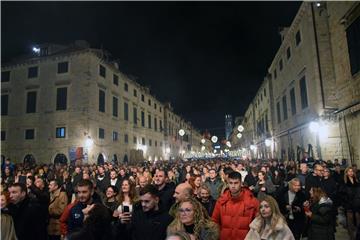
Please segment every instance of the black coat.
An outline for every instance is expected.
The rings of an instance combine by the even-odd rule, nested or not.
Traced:
[[[174,197],[173,197],[175,190],[174,184],[170,183],[166,183],[165,187],[159,191],[160,204],[161,210],[168,212],[173,204],[174,202]]]
[[[214,200],[210,195],[209,200],[207,203],[202,202],[201,199],[198,199],[198,200],[204,207],[207,211],[210,217],[211,217],[216,204],[216,200]]]
[[[131,223],[127,224],[118,224],[118,231],[117,236],[127,240],[126,236],[130,236],[131,240],[163,240],[166,238],[167,230],[168,225],[172,222],[173,218],[169,214],[167,211],[155,211],[143,212],[141,206],[135,206],[132,216]]]
[[[310,174],[306,177],[305,182],[305,194],[307,199],[311,198],[310,197],[310,193],[309,192],[312,187],[320,187],[321,189],[322,185],[321,178],[317,176],[312,175],[314,174]]]
[[[47,240],[47,216],[44,216],[41,205],[37,202],[29,200],[31,199],[27,197],[25,199],[17,204],[9,204],[9,212],[13,219],[15,228],[16,234],[19,240],[27,240],[31,239],[38,240]]]
[[[327,240],[335,240],[334,229],[335,222],[333,207],[332,203],[326,202],[328,203],[323,203],[321,204],[317,203],[312,206],[311,208],[312,216],[310,220],[309,228],[308,233],[308,239],[311,240],[320,240],[318,239]]]

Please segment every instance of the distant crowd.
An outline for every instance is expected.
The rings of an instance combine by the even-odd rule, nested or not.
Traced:
[[[56,240],[64,239],[75,240],[110,240],[114,239],[135,240],[219,240],[306,239],[313,240],[324,239],[335,240],[336,227],[340,224],[347,229],[350,240],[360,239],[360,174],[356,165],[340,165],[337,159],[333,161],[315,161],[305,158],[301,161],[255,160],[199,160],[159,161],[155,163],[146,162],[137,165],[106,163],[101,165],[93,164],[45,164],[39,165],[15,164],[8,158],[1,164],[1,239],[13,240],[17,239]]]

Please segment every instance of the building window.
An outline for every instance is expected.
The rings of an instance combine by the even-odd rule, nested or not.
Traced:
[[[301,34],[299,30],[298,30],[295,36],[296,44],[297,47],[301,42]]]
[[[38,66],[34,66],[36,67],[29,67],[28,70],[28,78],[34,78],[38,77]]]
[[[145,138],[142,138],[142,145],[143,145],[147,144],[145,142]]]
[[[64,127],[59,127],[57,128],[56,129],[56,138],[65,138],[66,136],[66,128]]]
[[[265,131],[268,132],[269,131],[268,120],[268,114],[266,111],[265,116]]]
[[[148,115],[148,127],[151,128],[153,127],[150,125],[152,125],[151,122],[151,115]]]
[[[137,117],[137,108],[134,107],[133,110],[133,121],[136,126],[138,122],[136,121],[138,120]]]
[[[113,136],[112,137],[113,141],[118,141],[118,132],[117,131],[113,131]]]
[[[66,110],[67,108],[67,88],[65,87],[63,88],[57,88],[57,94],[56,110]]]
[[[277,77],[277,70],[275,68],[274,73],[274,79],[278,78]]]
[[[135,135],[133,138],[133,143],[136,144],[137,144],[137,137]]]
[[[153,140],[149,139],[149,146],[152,146],[152,141]]]
[[[281,115],[280,106],[280,102],[277,102],[277,115],[278,123],[281,123]]]
[[[8,95],[1,95],[1,115],[3,116],[8,115]]]
[[[360,68],[360,17],[357,17],[357,18],[346,30],[347,39],[349,56],[350,60],[351,74],[353,75],[359,72]]]
[[[154,121],[154,130],[157,131],[157,118],[155,116]]]
[[[128,143],[128,134],[125,134],[124,137],[124,142],[127,143]]]
[[[34,139],[35,135],[34,137],[35,133],[35,130],[33,129],[26,129],[25,132],[25,139],[28,140]]]
[[[266,88],[264,88],[264,97],[266,97]]]
[[[162,121],[160,118],[159,123],[160,131],[162,131],[163,130]]]
[[[291,50],[289,46],[286,51],[287,59],[289,60],[291,56]]]
[[[128,121],[128,103],[124,102],[124,120]]]
[[[288,116],[287,109],[287,101],[286,96],[287,95],[283,96],[282,100],[283,108],[283,114],[284,120],[287,120]]]
[[[106,78],[106,69],[103,65],[99,65],[99,75],[105,78]]]
[[[36,111],[37,96],[37,92],[35,91],[30,91],[32,92],[27,92],[27,98],[26,113],[35,113]]]
[[[161,148],[163,144],[160,140],[160,146]]]
[[[291,108],[292,115],[295,115],[296,113],[296,101],[295,92],[295,88],[292,88],[290,91]]]
[[[148,105],[151,106],[151,99],[148,100]]]
[[[137,97],[137,90],[135,88],[133,92],[134,97]]]
[[[103,128],[99,128],[99,133],[98,131],[99,137],[99,139],[104,139],[105,137],[105,130]]]
[[[126,83],[124,83],[124,91],[128,92],[128,84]]]
[[[281,72],[283,68],[283,61],[281,58],[279,62],[279,68]]]
[[[10,71],[5,71],[1,73],[1,82],[9,82],[10,80]]]
[[[141,123],[142,127],[145,127],[145,114],[142,110],[141,112]]]
[[[162,112],[162,107],[159,108],[160,112]]]
[[[113,107],[113,113],[112,113],[114,117],[118,117],[118,98],[114,96],[113,97],[113,102],[112,100],[113,104],[112,103]]]
[[[101,90],[99,90],[99,112],[105,112],[105,91]]]
[[[154,145],[155,143],[155,147],[157,147],[157,141],[155,139]]]
[[[157,104],[155,102],[154,104],[154,108],[156,111],[157,107]]]
[[[144,102],[145,102],[145,98],[143,94],[141,96],[141,101]]]
[[[119,77],[118,76],[114,74],[113,77],[113,84],[117,86],[119,85]]]
[[[6,131],[1,131],[1,141],[5,141],[6,139]]]
[[[302,109],[304,109],[308,107],[307,91],[306,86],[306,81],[304,76],[300,81],[300,89],[301,103]]]
[[[68,62],[61,62],[59,63],[58,64],[57,72],[58,74],[67,73],[68,71]]]

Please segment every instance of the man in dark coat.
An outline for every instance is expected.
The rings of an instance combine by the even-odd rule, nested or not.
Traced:
[[[38,202],[34,201],[31,201],[27,194],[27,189],[25,184],[19,183],[13,183],[9,188],[10,197],[9,212],[12,217],[13,217],[16,234],[19,240],[31,239],[42,240],[47,240],[47,220],[43,213],[42,209]]]
[[[121,236],[130,233],[132,240],[162,240],[166,238],[166,234],[167,226],[171,223],[173,219],[166,210],[165,212],[159,208],[159,198],[158,194],[159,192],[155,186],[149,184],[142,188],[140,192],[140,197],[141,207],[139,206],[135,207],[133,213],[125,213],[120,216],[120,223],[119,228]]]
[[[305,221],[305,215],[303,207],[303,203],[304,203],[306,199],[304,194],[301,188],[301,184],[300,179],[294,178],[289,182],[289,186],[282,189],[279,193],[277,199],[281,213],[285,216],[287,222],[289,227],[293,234],[296,240],[300,239],[301,235],[304,230],[303,225],[304,227]]]
[[[160,200],[160,205],[161,209],[165,211],[169,211],[174,202],[174,198],[173,197],[175,190],[174,186],[170,183],[166,183],[167,177],[165,170],[162,170],[158,169],[155,174],[154,181],[155,186],[158,190],[159,191],[158,195]]]
[[[310,174],[306,177],[305,182],[305,190],[306,198],[309,199],[310,199],[310,194],[309,192],[312,187],[318,187],[322,188],[322,178],[324,169],[322,168],[324,167],[319,164],[315,164],[314,166],[314,170],[313,174]]]

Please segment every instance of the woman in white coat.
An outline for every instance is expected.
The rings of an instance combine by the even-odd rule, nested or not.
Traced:
[[[262,239],[271,240],[294,240],[294,237],[291,231],[287,225],[286,221],[279,209],[278,205],[276,201],[273,197],[267,195],[260,203],[260,214],[254,219],[250,225],[250,230],[246,236],[245,240],[264,240]]]

